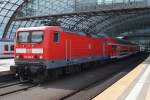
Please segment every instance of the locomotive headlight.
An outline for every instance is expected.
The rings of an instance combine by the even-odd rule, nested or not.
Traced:
[[[19,59],[19,56],[14,57],[17,59]]]
[[[42,54],[40,57],[39,55],[39,59],[43,59],[43,58]]]

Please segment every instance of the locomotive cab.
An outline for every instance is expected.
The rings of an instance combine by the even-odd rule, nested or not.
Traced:
[[[52,45],[52,39],[51,39],[53,35],[55,30],[59,30],[57,26],[44,26],[42,27],[38,27],[22,28],[18,29],[17,33],[16,34],[15,52],[15,66],[11,66],[11,70],[18,74],[23,80],[37,75],[44,74],[45,74],[49,62],[47,61],[51,59],[50,56],[51,52],[48,47]],[[57,41],[56,39],[55,37],[55,41]]]
[[[42,64],[38,64],[38,62],[36,65],[37,60],[39,60],[43,59],[44,53],[44,47],[42,46],[44,42],[44,31],[42,30],[23,31],[21,30],[22,31],[18,31],[16,37],[15,54],[15,64],[17,68],[16,67],[16,72],[19,76],[21,80],[30,80],[28,79],[32,76],[36,76],[37,72],[40,73],[42,73],[44,69],[44,66]],[[31,67],[30,63],[34,63]]]
[[[44,42],[44,31],[28,31],[24,32],[20,31],[19,33],[18,31],[17,37],[16,44],[15,59],[23,59],[21,60],[25,59],[23,60],[28,59],[28,60],[30,59],[34,60],[43,59],[44,47],[43,49],[42,45]]]

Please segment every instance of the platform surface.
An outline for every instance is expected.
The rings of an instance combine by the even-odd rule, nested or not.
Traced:
[[[135,68],[125,76],[115,83],[110,87],[94,98],[92,99],[95,100],[150,100],[150,55],[147,59]]]
[[[14,65],[14,59],[0,59],[0,75],[9,74],[10,72],[10,65]]]

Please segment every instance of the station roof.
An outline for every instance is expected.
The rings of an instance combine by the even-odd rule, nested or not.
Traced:
[[[1,0],[0,3],[0,38],[4,38],[13,39],[15,35],[16,30],[20,27],[24,27],[41,26],[43,21],[49,21],[54,20],[60,22],[61,27],[62,27],[67,30],[72,31],[76,31],[91,34],[105,34],[115,36],[117,36],[122,33],[132,31],[139,29],[149,28],[150,24],[150,11],[149,9],[150,5],[150,1],[148,0],[89,0],[85,2],[85,0]]]

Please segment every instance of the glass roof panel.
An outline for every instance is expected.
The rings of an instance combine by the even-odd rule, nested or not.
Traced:
[[[118,4],[123,3],[127,4],[131,2],[136,2],[146,1],[148,0],[89,0],[85,2],[85,0],[0,0],[0,38],[2,37],[6,26],[8,23],[11,17],[16,10],[24,1],[28,1],[22,8],[20,12],[19,10],[17,17],[34,16],[40,16],[45,15],[56,14],[69,13],[74,11],[91,10],[95,9],[97,7],[101,7],[100,4],[104,5],[107,4],[114,4],[114,3]],[[104,28],[109,27],[113,24],[111,23],[119,23],[118,19],[119,20],[123,19],[123,17],[117,16],[110,18],[107,16],[92,16],[80,17],[74,16],[71,18],[62,18],[58,19],[61,21],[61,26],[67,29],[69,29],[81,31],[96,32],[101,31],[101,29],[106,29]],[[14,21],[11,25],[6,36],[8,38],[13,38],[14,35],[15,37],[15,32],[18,27],[24,27],[37,26],[41,25],[41,20],[35,20],[31,21]]]
[[[18,7],[19,5],[23,3],[23,0],[1,0],[0,3],[0,32],[1,30],[0,34],[0,38],[2,38],[4,31],[5,28],[7,24],[10,19],[10,18]]]

